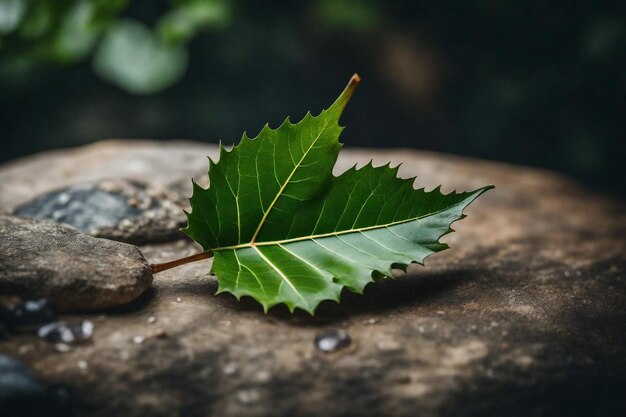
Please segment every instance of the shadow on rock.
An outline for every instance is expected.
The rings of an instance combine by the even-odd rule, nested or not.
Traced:
[[[283,321],[295,325],[325,325],[344,320],[350,317],[375,313],[386,313],[402,309],[407,306],[419,304],[437,304],[437,301],[445,298],[447,304],[450,303],[449,295],[459,286],[477,279],[479,272],[473,271],[458,270],[441,273],[406,275],[393,279],[388,279],[371,283],[366,288],[363,295],[353,293],[344,289],[340,304],[330,301],[324,301],[318,308],[314,317],[298,309],[292,315],[285,305],[279,305],[271,309],[267,318]],[[217,297],[225,306],[242,312],[248,312],[255,311],[263,315],[262,307],[250,297],[243,297],[238,303],[232,295],[224,294]]]
[[[107,313],[112,315],[121,314],[125,314],[137,312],[145,308],[155,299],[157,295],[157,291],[153,286],[144,291],[141,295],[131,302],[127,304],[113,308],[107,311]]]

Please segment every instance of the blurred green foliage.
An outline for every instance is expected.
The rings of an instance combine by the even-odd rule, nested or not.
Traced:
[[[357,99],[345,115],[351,145],[410,147],[544,167],[566,173],[593,186],[626,195],[626,40],[626,2],[620,0],[583,1],[453,0],[438,3],[431,0],[273,0],[255,1],[233,0],[0,0],[0,162],[44,149],[76,145],[108,137],[187,138],[199,140],[234,142],[245,128],[252,132],[270,119],[272,127],[282,121],[286,112],[295,117],[326,105],[329,96],[356,70],[365,79]]]
[[[7,84],[14,79],[26,79],[48,65],[61,66],[91,60],[95,72],[101,78],[132,94],[147,95],[159,92],[171,86],[181,79],[188,66],[188,44],[201,32],[226,30],[232,22],[235,8],[245,8],[247,3],[234,0],[171,0],[167,9],[149,23],[124,15],[133,2],[128,0],[0,0],[0,75]],[[358,33],[366,33],[377,28],[382,16],[379,0],[319,0],[315,7],[315,14],[328,29],[339,27]]]
[[[376,29],[381,21],[383,14],[381,7],[382,2],[374,0],[320,0],[317,6],[318,13],[321,21],[331,27],[340,27],[362,33]]]
[[[188,62],[186,46],[200,31],[211,29],[219,30],[227,27],[230,21],[232,3],[226,0],[173,0],[169,9],[150,27],[139,21],[121,16],[131,3],[127,0],[75,0],[71,1],[49,0],[0,0],[0,75],[5,81],[29,76],[46,65],[66,65],[92,59],[94,71],[102,78],[133,94],[153,94],[175,84],[185,72]]]

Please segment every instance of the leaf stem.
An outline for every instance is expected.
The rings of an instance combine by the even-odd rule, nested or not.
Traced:
[[[150,266],[153,274],[154,274],[179,266],[188,263],[210,258],[214,255],[212,251],[207,251],[174,260],[162,263],[152,264]]]

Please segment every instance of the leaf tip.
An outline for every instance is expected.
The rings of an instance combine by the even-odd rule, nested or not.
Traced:
[[[344,110],[347,104],[354,93],[354,92],[361,81],[361,77],[355,72],[350,79],[347,85],[341,94],[333,104],[329,110],[334,110],[340,113]]]

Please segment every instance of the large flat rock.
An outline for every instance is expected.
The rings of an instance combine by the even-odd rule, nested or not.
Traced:
[[[418,151],[348,149],[341,153],[338,172],[355,163],[402,161],[401,176],[418,176],[417,185],[429,188],[442,183],[444,191],[468,189],[490,183],[497,186],[467,210],[468,218],[454,225],[457,232],[444,238],[452,248],[428,259],[425,267],[413,266],[406,276],[369,285],[363,296],[345,293],[341,304],[323,303],[315,318],[276,307],[266,316],[255,302],[245,299],[239,303],[230,295],[214,296],[217,281],[208,274],[210,261],[197,262],[155,275],[154,288],[127,309],[91,317],[96,327],[93,343],[62,354],[28,334],[0,342],[0,350],[31,365],[45,381],[73,385],[81,397],[80,408],[86,416],[265,416],[269,415],[324,416],[549,416],[626,415],[626,219],[624,203],[600,196],[550,172]],[[0,210],[7,210],[44,192],[83,181],[114,177],[140,180],[190,193],[188,178],[205,176],[206,155],[216,156],[216,147],[186,142],[110,141],[76,149],[40,154],[0,167]],[[162,261],[197,252],[198,248],[188,241],[181,241],[141,247],[149,261]],[[351,346],[331,354],[319,352],[312,343],[316,334],[332,328],[345,329],[353,340]],[[132,343],[133,336],[146,336],[144,343]],[[168,337],[150,337],[162,329]]]

